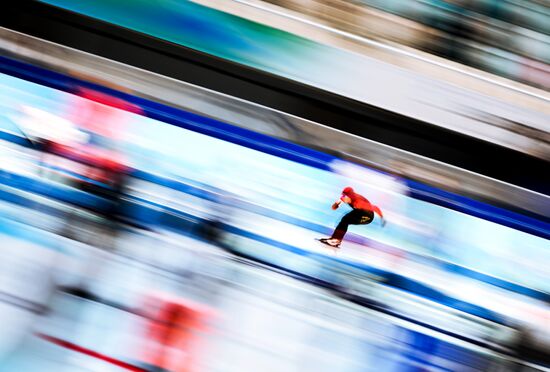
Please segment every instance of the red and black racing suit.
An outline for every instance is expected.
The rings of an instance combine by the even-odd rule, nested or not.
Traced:
[[[365,225],[369,224],[373,221],[375,210],[381,217],[382,214],[379,208],[371,204],[366,198],[359,194],[355,193],[351,193],[347,195],[352,201],[348,204],[354,209],[345,215],[344,215],[331,236],[331,239],[337,239],[341,241],[344,237],[348,229],[349,225]]]

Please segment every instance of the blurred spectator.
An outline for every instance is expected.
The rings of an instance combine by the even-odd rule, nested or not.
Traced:
[[[161,371],[190,372],[199,370],[200,358],[202,344],[201,333],[209,330],[208,324],[214,315],[214,311],[205,306],[186,299],[166,294],[156,293],[148,297],[143,308],[143,314],[148,319],[142,342],[142,349],[138,351],[138,358],[144,366],[147,371]]]
[[[75,239],[74,231],[79,229],[79,224],[84,223],[84,229],[89,231],[87,242],[93,246],[110,251],[115,249],[117,237],[123,221],[123,198],[130,177],[126,159],[120,146],[125,132],[124,124],[127,119],[126,111],[139,113],[139,108],[114,97],[88,89],[77,89],[78,96],[69,104],[67,116],[71,123],[76,124],[79,130],[87,135],[86,143],[62,143],[54,140],[46,142],[46,150],[57,157],[69,159],[80,165],[78,174],[71,174],[71,170],[66,170],[78,189],[94,196],[103,201],[91,206],[83,206],[101,218],[98,222],[90,222],[75,215],[76,209],[71,209],[67,214],[60,234]],[[91,277],[96,276],[102,264],[102,259],[92,251],[82,278],[82,282],[75,287],[63,288],[72,293],[87,297],[93,297],[87,288]]]
[[[466,44],[464,41],[468,39],[474,39],[473,29],[469,27],[465,15],[466,11],[461,5],[461,1],[430,0],[429,4],[437,10],[427,13],[424,23],[429,26],[434,28],[442,32],[435,35],[433,45],[431,40],[426,39],[426,49],[451,60],[466,64],[472,64],[468,57]]]

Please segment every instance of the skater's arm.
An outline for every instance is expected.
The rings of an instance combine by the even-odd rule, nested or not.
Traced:
[[[381,218],[382,222],[382,226],[385,226],[386,222],[385,218],[384,217],[382,212],[378,206],[373,206],[373,212],[375,213]]]
[[[342,195],[339,199],[332,204],[332,209],[335,210],[337,209],[342,202],[347,203],[351,203],[351,198],[350,200],[349,196]]]

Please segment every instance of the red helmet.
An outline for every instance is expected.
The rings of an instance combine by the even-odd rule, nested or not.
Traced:
[[[354,192],[353,188],[348,186],[349,187],[345,187],[342,192],[343,195],[348,196],[354,194]]]

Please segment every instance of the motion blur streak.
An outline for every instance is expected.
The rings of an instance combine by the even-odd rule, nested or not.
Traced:
[[[0,372],[25,371],[427,371],[548,371],[550,364],[550,196],[465,170],[254,103],[2,28],[0,30]],[[431,122],[424,133],[410,127],[411,139],[440,126],[488,147],[495,143],[540,165],[549,159],[548,130],[547,24],[539,18],[547,12],[539,0],[528,0],[529,9],[517,1],[329,1],[307,0],[85,1],[48,0],[20,6],[33,10],[51,4],[122,27],[173,43],[267,72],[291,87],[297,82],[390,109]],[[366,48],[334,36],[334,30],[373,40]],[[445,138],[417,138],[419,144],[446,147]],[[371,108],[354,119],[388,117]],[[395,136],[403,134],[386,122]],[[176,69],[183,61],[174,53]]]

